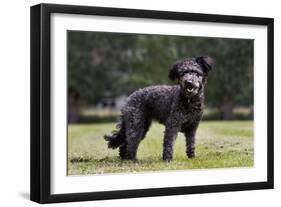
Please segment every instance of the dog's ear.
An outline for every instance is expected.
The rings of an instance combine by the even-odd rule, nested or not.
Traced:
[[[204,72],[207,73],[211,70],[214,63],[213,59],[207,56],[201,56],[196,58],[196,62],[202,66]]]
[[[174,79],[178,78],[178,63],[175,63],[171,68],[169,74],[170,81],[171,80],[176,80]]]

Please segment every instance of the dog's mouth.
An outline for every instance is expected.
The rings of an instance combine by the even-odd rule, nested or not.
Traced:
[[[193,93],[196,89],[197,88],[191,85],[187,85],[186,87],[186,91],[189,93]]]
[[[196,95],[198,92],[198,87],[197,87],[193,85],[186,85],[185,87],[185,91],[186,95],[191,96]]]
[[[179,81],[181,89],[185,96],[189,97],[197,95],[200,89],[200,84],[195,82],[183,81]]]

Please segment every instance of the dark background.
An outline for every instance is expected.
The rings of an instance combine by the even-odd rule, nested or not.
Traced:
[[[215,60],[215,65],[209,75],[208,82],[205,93],[206,95],[206,108],[203,119],[221,119],[225,120],[238,119],[252,119],[253,113],[253,40],[239,39],[177,36],[113,33],[71,31],[67,32],[68,47],[68,114],[69,122],[94,122],[111,121],[117,118],[121,106],[127,96],[135,90],[139,88],[151,85],[166,84],[177,84],[168,79],[169,70],[173,63],[179,59],[198,56],[207,55],[211,57]]]

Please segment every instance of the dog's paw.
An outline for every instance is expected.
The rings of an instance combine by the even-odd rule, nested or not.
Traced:
[[[163,156],[163,161],[168,162],[169,162],[173,161],[173,157],[167,156]]]
[[[195,157],[195,153],[188,153],[187,155],[189,159],[194,159]]]

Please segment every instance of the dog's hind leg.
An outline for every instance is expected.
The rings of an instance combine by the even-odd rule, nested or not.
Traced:
[[[139,144],[144,137],[149,128],[150,124],[151,124],[151,120],[146,120],[144,115],[140,112],[138,113],[134,113],[132,117],[125,117],[127,118],[126,123],[126,142],[121,146],[120,146],[119,150],[121,158],[126,159],[133,160],[137,160],[137,151]]]
[[[128,155],[127,154],[127,142],[126,141],[122,143],[119,148],[119,155],[121,159],[127,159]]]
[[[127,142],[126,143],[126,154],[125,159],[136,160],[137,160],[137,151],[140,141],[141,143],[142,137],[143,132],[144,134],[144,130],[143,126],[139,126],[138,128],[131,128],[126,131]]]

